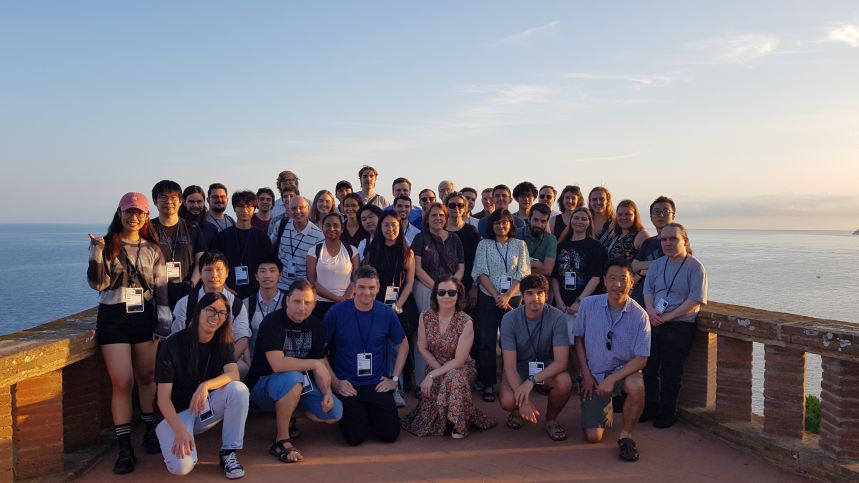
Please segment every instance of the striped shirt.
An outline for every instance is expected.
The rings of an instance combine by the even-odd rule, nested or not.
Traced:
[[[598,383],[602,382],[607,376],[619,370],[631,360],[637,357],[650,357],[651,330],[647,313],[638,303],[629,298],[622,310],[615,314],[610,310],[607,294],[588,296],[582,301],[573,330],[573,337],[583,337],[588,368]],[[611,330],[612,334],[610,341],[612,350],[608,349],[608,334]]]
[[[308,222],[304,229],[300,232],[295,229],[293,220],[289,220],[280,239],[279,251],[277,255],[282,262],[284,266],[278,286],[280,290],[288,290],[295,280],[306,280],[307,274],[306,258],[308,251],[313,249],[319,243],[324,242],[324,236],[322,232],[315,224]],[[276,230],[272,236],[272,242],[276,243]],[[289,272],[291,267],[295,273]]]

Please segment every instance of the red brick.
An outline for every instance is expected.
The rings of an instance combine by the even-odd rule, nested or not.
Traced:
[[[62,371],[58,370],[37,377],[18,382],[14,388],[13,405],[14,439],[16,447],[14,468],[15,478],[20,479],[42,476],[62,470],[63,460],[63,436],[61,395],[62,391]],[[45,452],[45,447],[57,449]]]

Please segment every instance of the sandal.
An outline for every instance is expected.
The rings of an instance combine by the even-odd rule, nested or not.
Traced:
[[[297,463],[303,460],[303,455],[291,443],[290,439],[283,439],[275,442],[270,448],[269,453],[283,463]],[[288,448],[285,444],[291,444]]]
[[[290,421],[288,430],[290,439],[297,439],[301,437],[301,432],[298,428],[296,418],[291,418]]]
[[[506,424],[508,428],[514,430],[518,430],[522,428],[524,424],[520,414],[516,410],[509,413]]]
[[[618,444],[620,448],[619,455],[622,460],[631,462],[638,461],[639,457],[639,453],[637,449],[635,441],[627,437],[618,440]]]
[[[556,421],[552,421],[546,423],[545,429],[549,436],[552,441],[558,442],[566,440],[567,436],[566,430]]]
[[[483,391],[482,397],[483,401],[488,402],[495,402],[496,398],[492,387],[486,387]]]

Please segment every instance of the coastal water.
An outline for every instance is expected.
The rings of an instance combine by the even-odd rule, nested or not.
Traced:
[[[859,237],[841,231],[691,230],[690,237],[694,252],[708,270],[710,300],[828,319],[859,322]],[[97,294],[86,283],[88,232],[104,233],[105,225],[74,225],[0,224],[0,335],[35,326],[95,306]],[[816,395],[820,389],[820,358],[809,356],[807,392]],[[762,405],[762,346],[756,347],[755,379],[753,391],[756,396],[755,407],[759,412]]]

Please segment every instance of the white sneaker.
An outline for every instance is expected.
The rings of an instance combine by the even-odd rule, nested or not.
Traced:
[[[464,439],[465,437],[465,435],[460,433],[453,432],[452,434],[451,432],[451,438],[454,439]]]
[[[394,397],[395,403],[398,408],[403,408],[406,404],[403,392],[402,390],[398,388],[394,392]]]
[[[225,476],[229,479],[237,479],[245,476],[245,471],[244,469],[237,459],[235,450],[222,450],[220,454],[220,465],[224,472]]]

